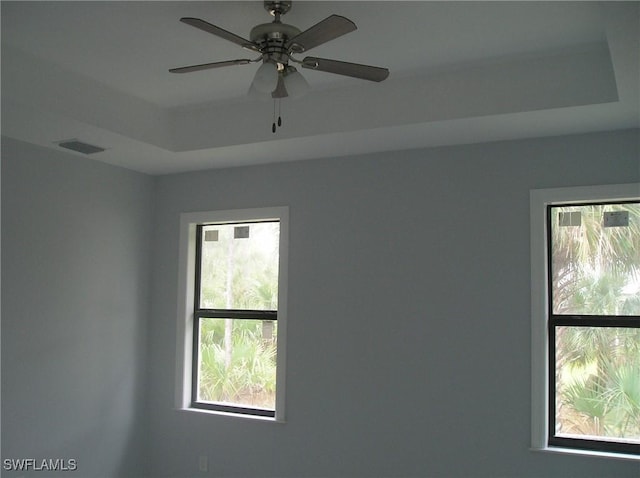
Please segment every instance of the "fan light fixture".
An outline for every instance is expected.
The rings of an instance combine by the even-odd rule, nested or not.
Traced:
[[[306,57],[301,60],[292,57],[357,29],[356,25],[350,20],[338,15],[331,15],[305,31],[281,22],[281,17],[291,9],[292,1],[264,0],[264,7],[274,18],[273,22],[256,25],[251,31],[248,40],[198,18],[184,17],[179,19],[184,23],[229,41],[260,55],[254,59],[239,59],[215,62],[170,69],[171,73],[185,73],[229,66],[262,62],[255,75],[249,89],[249,96],[270,95],[274,100],[274,119],[272,130],[276,132],[275,103],[285,97],[297,98],[305,94],[311,88],[305,79],[290,62],[297,64],[304,68],[378,82],[382,81],[388,77],[389,71],[385,68],[314,57]],[[276,124],[281,127],[281,117]]]
[[[279,77],[279,73],[277,65],[270,61],[264,61],[256,72],[252,85],[258,92],[265,93],[272,93],[276,88]]]
[[[310,86],[304,77],[292,66],[287,66],[283,74],[284,86],[288,94],[288,96],[295,99],[305,95],[310,90]]]

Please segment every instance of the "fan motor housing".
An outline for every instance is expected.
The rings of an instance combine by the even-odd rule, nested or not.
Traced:
[[[257,25],[253,27],[250,33],[250,40],[259,45],[266,44],[270,41],[281,41],[283,45],[287,40],[296,36],[302,32],[299,29],[292,25],[281,23],[271,22],[273,23],[266,23]]]
[[[300,30],[296,27],[291,25],[277,22],[256,25],[250,32],[250,41],[257,44],[263,54],[273,61],[286,64],[289,59],[289,55],[285,45],[288,40],[300,34]]]

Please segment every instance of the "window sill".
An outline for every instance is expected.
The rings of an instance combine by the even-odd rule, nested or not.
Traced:
[[[554,447],[546,447],[542,448],[531,448],[532,451],[537,452],[553,453],[558,454],[585,456],[599,458],[614,459],[640,462],[640,455],[627,454],[623,453],[601,452],[602,451],[585,450],[568,448]]]
[[[220,411],[196,408],[176,408],[175,410],[179,412],[183,412],[219,416],[236,419],[242,419],[261,422],[284,424],[286,423],[284,419],[254,415]]]

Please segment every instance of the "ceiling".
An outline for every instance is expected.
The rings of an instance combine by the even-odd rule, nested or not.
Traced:
[[[391,73],[387,80],[377,83],[308,70],[301,70],[312,89],[304,98],[281,100],[282,127],[274,134],[271,130],[275,103],[246,95],[258,64],[242,65],[181,75],[168,73],[168,68],[239,58],[252,58],[250,53],[229,42],[179,22],[180,16],[198,17],[246,38],[253,25],[272,20],[259,1],[21,2],[2,1],[2,135],[58,150],[60,141],[73,139],[106,148],[103,152],[82,156],[154,175],[193,170],[437,146],[640,127],[640,2],[544,2],[296,1],[282,20],[304,30],[333,13],[350,18],[359,29],[311,50],[308,55],[387,67]]]

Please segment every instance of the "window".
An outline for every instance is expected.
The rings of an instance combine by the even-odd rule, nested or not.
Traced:
[[[190,213],[182,215],[181,256],[181,287],[178,334],[178,408],[237,414],[283,420],[284,363],[286,308],[286,260],[287,208],[264,209],[203,213]]]
[[[637,184],[619,186],[532,191],[532,243],[533,416],[533,447],[542,449],[557,448],[640,457],[640,188]]]

